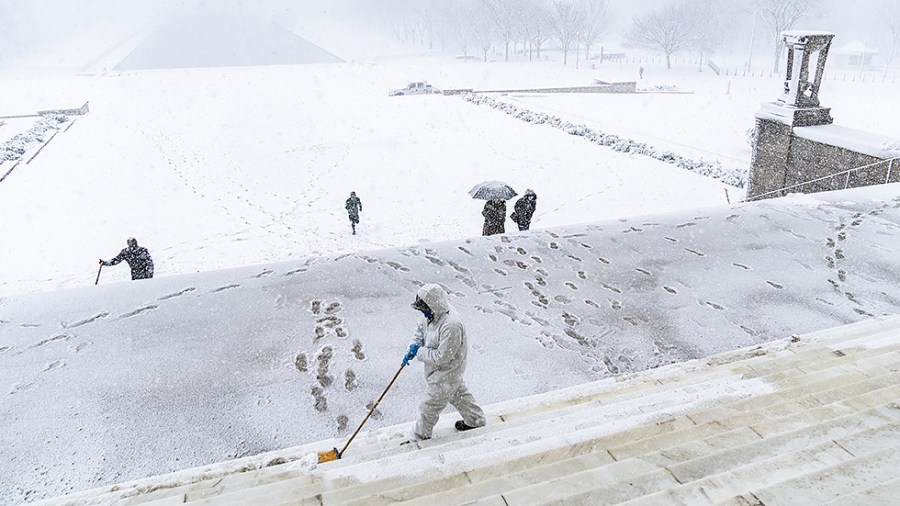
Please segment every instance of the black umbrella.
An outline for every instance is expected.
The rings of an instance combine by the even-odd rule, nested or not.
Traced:
[[[469,195],[474,199],[489,200],[508,200],[517,195],[516,191],[505,182],[492,180],[490,181],[484,181],[476,185],[469,191]]]

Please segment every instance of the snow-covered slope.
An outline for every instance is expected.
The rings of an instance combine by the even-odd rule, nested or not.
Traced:
[[[0,294],[94,284],[97,260],[115,255],[131,235],[150,250],[159,276],[469,237],[481,233],[483,201],[472,200],[466,192],[482,180],[503,179],[519,190],[534,189],[539,199],[534,228],[726,203],[724,185],[651,158],[614,152],[547,126],[529,125],[489,108],[475,106],[456,96],[387,97],[388,90],[422,78],[441,87],[507,81],[575,80],[580,76],[545,66],[514,65],[495,75],[476,65],[443,62],[431,64],[361,65],[346,64],[163,71],[39,81],[3,81],[0,112],[79,106],[88,100],[91,112],[54,140],[30,163],[20,165],[0,186],[0,216],[0,236],[21,238],[0,249]],[[359,235],[352,238],[343,201],[355,190],[364,203]],[[124,269],[109,269],[102,280],[126,279]]]
[[[897,185],[892,185],[495,236],[317,258],[6,297],[0,301],[0,384],[4,385],[0,459],[9,463],[1,496],[6,501],[30,500],[349,434],[399,365],[417,315],[408,307],[418,285],[428,281],[444,285],[467,324],[472,346],[467,382],[480,402],[493,403],[689,359],[895,312],[900,296],[896,251],[900,206]],[[369,425],[370,429],[413,421],[421,393],[420,370],[404,373]]]
[[[900,316],[895,315],[784,339],[738,351],[487,406],[488,426],[468,433],[456,433],[448,420],[441,424],[432,440],[404,446],[402,425],[364,432],[338,461],[317,463],[317,454],[342,441],[330,440],[52,499],[40,504],[371,504],[633,504],[847,504],[891,504],[900,491],[895,469],[900,465],[900,407],[896,402],[900,380]]]

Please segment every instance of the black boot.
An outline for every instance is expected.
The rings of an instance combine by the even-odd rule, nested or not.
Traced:
[[[474,429],[477,427],[473,427],[466,424],[463,420],[460,420],[455,422],[455,428],[459,431],[465,431],[469,430]]]

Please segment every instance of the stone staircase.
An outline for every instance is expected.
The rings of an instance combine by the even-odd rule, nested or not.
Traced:
[[[472,504],[495,505],[546,504],[725,504],[762,505],[785,504],[897,504],[900,489],[900,321],[900,315],[879,318],[679,364],[487,406],[488,426],[459,434],[452,429],[456,414],[445,413],[431,441],[401,446],[410,425],[388,427],[361,433],[341,460],[317,465],[316,453],[341,446],[345,440],[333,440],[43,501],[38,504],[367,504]]]

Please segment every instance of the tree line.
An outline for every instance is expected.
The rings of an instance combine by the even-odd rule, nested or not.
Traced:
[[[773,48],[772,69],[778,73],[783,52],[782,32],[793,29],[799,20],[814,15],[811,11],[820,3],[815,0],[669,0],[652,10],[624,20],[618,18],[609,0],[382,0],[394,35],[403,42],[414,42],[439,51],[460,51],[464,57],[475,57],[486,62],[498,47],[505,61],[509,61],[511,52],[524,54],[529,61],[541,58],[541,51],[551,46],[561,51],[564,65],[575,55],[590,59],[592,49],[614,31],[621,35],[624,46],[659,53],[671,69],[671,58],[680,52],[699,56],[700,63],[730,38],[735,38],[735,19],[752,20],[752,32],[750,36],[750,59],[757,38],[763,39]],[[886,0],[879,12],[873,12],[873,22],[886,23],[893,40],[891,53],[885,55],[889,64],[900,51],[900,2]]]

